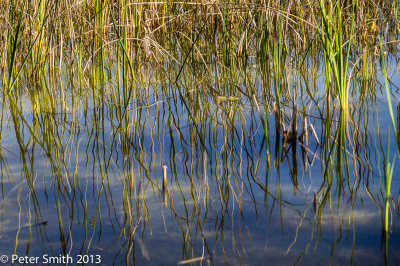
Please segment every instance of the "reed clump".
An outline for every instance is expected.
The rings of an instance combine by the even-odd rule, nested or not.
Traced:
[[[55,62],[59,60],[73,64],[84,64],[82,71],[89,71],[87,66],[96,63],[97,53],[111,57],[125,49],[125,56],[139,61],[166,62],[183,57],[190,49],[192,42],[199,37],[192,54],[204,63],[217,60],[228,66],[230,61],[236,61],[236,57],[245,58],[259,56],[261,61],[267,60],[269,55],[262,52],[267,40],[272,51],[275,47],[281,51],[287,50],[290,54],[298,56],[323,48],[332,49],[324,38],[333,34],[332,45],[334,39],[340,36],[352,37],[355,44],[362,52],[362,47],[377,45],[377,38],[371,37],[381,33],[391,36],[398,36],[397,7],[394,1],[381,1],[373,4],[367,1],[353,1],[353,6],[346,1],[330,1],[331,10],[325,8],[322,1],[304,3],[304,1],[215,1],[211,2],[202,0],[194,2],[176,1],[139,1],[119,0],[97,1],[59,0],[55,1],[41,0],[30,1],[22,0],[2,1],[0,8],[0,38],[2,71],[17,76],[20,67],[35,68],[39,65],[47,66],[46,73],[56,67]],[[327,35],[322,38],[316,37],[320,23],[327,24],[323,30]],[[335,17],[339,20],[340,25],[326,19]],[[337,49],[343,49],[345,42],[343,37],[343,43],[337,43]],[[331,27],[336,25],[339,34],[332,32]],[[271,38],[279,41],[269,42]],[[280,55],[274,52],[273,57]]]
[[[33,192],[34,160],[39,152],[45,157],[57,193],[85,193],[85,182],[93,182],[93,196],[105,194],[110,216],[117,215],[111,194],[114,179],[123,185],[122,196],[115,206],[122,206],[123,219],[115,217],[117,235],[131,238],[125,244],[127,261],[135,248],[135,231],[141,222],[149,224],[151,195],[162,194],[163,208],[170,208],[187,240],[200,234],[189,224],[196,220],[199,228],[211,219],[224,234],[224,218],[233,204],[242,220],[244,206],[251,200],[256,210],[260,204],[257,189],[265,193],[265,207],[270,208],[296,208],[281,188],[288,172],[294,195],[305,187],[302,173],[323,171],[315,180],[323,183],[312,199],[316,221],[323,225],[322,218],[329,208],[333,218],[333,200],[353,205],[361,183],[367,184],[374,167],[368,142],[372,139],[367,111],[372,111],[367,98],[377,92],[378,82],[375,50],[378,46],[378,34],[385,40],[385,53],[397,55],[395,38],[398,34],[397,5],[394,1],[308,1],[200,1],[66,0],[12,0],[0,2],[0,68],[2,92],[1,97],[0,139],[13,130],[24,166],[27,179]],[[100,198],[96,198],[98,211],[90,223],[101,221]],[[91,210],[85,202],[84,223],[88,224]],[[391,181],[392,169],[387,160],[386,180]],[[390,101],[390,88],[384,66],[386,92]],[[391,183],[387,181],[385,199],[389,199]],[[360,97],[367,100],[356,104],[351,100]],[[272,164],[269,157],[275,147]],[[60,212],[60,230],[64,231]],[[297,132],[301,121],[304,129]],[[312,165],[320,159],[321,166]],[[76,198],[62,195],[62,199]]]

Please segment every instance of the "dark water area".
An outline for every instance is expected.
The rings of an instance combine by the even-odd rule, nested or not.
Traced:
[[[298,93],[294,101],[282,101],[283,128],[277,125],[276,108],[262,96],[262,88],[255,89],[259,107],[249,95],[237,93],[227,96],[208,95],[195,86],[191,92],[184,86],[178,88],[171,84],[144,87],[148,91],[127,107],[127,116],[120,121],[112,97],[73,96],[70,90],[64,107],[60,105],[55,112],[35,111],[34,95],[25,95],[21,101],[22,114],[14,120],[12,110],[2,113],[3,125],[0,160],[1,186],[0,255],[9,256],[6,265],[12,263],[12,255],[38,257],[38,265],[44,264],[43,255],[53,256],[61,266],[63,256],[72,258],[68,265],[76,265],[81,255],[87,265],[171,265],[184,264],[207,265],[319,265],[323,264],[396,265],[400,263],[399,201],[400,197],[399,163],[386,95],[380,79],[373,97],[355,94],[351,97],[348,115],[343,117],[337,108],[327,108],[324,94],[316,86],[314,94]],[[384,182],[385,157],[394,164],[389,205],[388,232],[384,230],[385,187]],[[395,69],[391,73],[392,103],[395,113],[399,94],[396,86],[400,81]],[[287,137],[294,120],[297,127],[296,138]],[[247,81],[239,80],[229,82],[245,89]],[[390,153],[385,153],[389,129]],[[345,131],[345,141],[341,143],[337,136]],[[185,99],[176,92],[180,89],[185,91]],[[9,103],[2,101],[2,108],[9,109]],[[302,132],[306,120],[311,127]],[[345,129],[338,126],[345,119]],[[332,121],[328,129],[326,122],[328,118]],[[299,110],[294,116],[294,104]],[[164,173],[168,183],[163,184]],[[14,265],[24,264],[15,260]]]

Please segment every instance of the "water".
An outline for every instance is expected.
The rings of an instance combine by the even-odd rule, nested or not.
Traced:
[[[1,142],[1,194],[0,251],[11,260],[11,255],[38,257],[38,265],[43,264],[45,254],[63,265],[62,256],[70,256],[74,265],[82,255],[87,264],[118,265],[175,265],[179,263],[211,264],[278,265],[346,264],[393,265],[400,263],[399,206],[400,183],[395,139],[391,131],[389,159],[395,164],[391,191],[388,242],[383,231],[384,187],[384,162],[390,118],[385,94],[378,91],[376,95],[359,100],[358,94],[351,97],[351,107],[346,122],[346,137],[345,146],[336,138],[340,111],[333,108],[329,116],[333,121],[329,130],[326,125],[326,102],[318,85],[310,88],[317,94],[297,93],[296,103],[299,107],[297,123],[299,138],[305,116],[316,131],[316,136],[308,129],[308,144],[298,139],[283,141],[283,132],[277,133],[271,103],[264,100],[255,70],[250,71],[247,82],[240,76],[220,86],[241,86],[243,90],[255,86],[261,110],[268,109],[268,137],[266,142],[262,119],[251,97],[236,90],[232,98],[218,96],[215,92],[208,94],[209,81],[195,82],[184,76],[180,89],[186,97],[184,103],[172,83],[145,81],[138,101],[128,105],[128,118],[119,121],[117,105],[112,97],[111,84],[104,87],[106,98],[97,98],[90,93],[72,96],[72,88],[67,89],[65,102],[57,98],[55,108],[50,114],[43,109],[37,112],[33,98],[42,101],[42,94],[31,92],[22,97],[21,115],[10,110],[9,102],[1,102],[8,111],[2,113],[3,127]],[[290,128],[293,106],[287,95],[283,105],[286,128]],[[166,165],[168,182],[164,189],[162,168]],[[397,85],[398,77],[391,80]]]

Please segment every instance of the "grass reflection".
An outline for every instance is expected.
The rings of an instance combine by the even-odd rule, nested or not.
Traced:
[[[393,154],[383,148],[382,139],[390,146],[399,138],[392,113],[390,117],[397,136],[391,138],[385,128],[390,122],[385,108],[398,93],[394,85],[390,88],[388,74],[383,63],[397,61],[397,46],[390,38],[396,35],[396,27],[378,30],[376,17],[379,12],[390,13],[385,23],[397,25],[397,19],[386,6],[376,9],[361,1],[356,6],[345,6],[342,0],[328,5],[283,1],[238,3],[229,1],[211,3],[103,1],[56,1],[52,3],[42,0],[34,2],[12,1],[0,9],[9,23],[0,41],[5,48],[0,55],[2,82],[0,137],[0,165],[2,194],[0,236],[4,253],[34,255],[101,254],[105,264],[257,264],[268,259],[273,263],[313,264],[319,261],[361,263],[367,260],[358,253],[358,248],[379,250],[374,243],[377,223],[382,223],[385,264],[399,260],[389,246],[398,247],[399,241],[390,239],[389,213],[396,226],[399,220],[399,205],[390,194],[390,177],[398,172],[388,167]],[[377,59],[378,40],[370,38],[380,33],[389,41],[381,43],[380,66]],[[383,82],[389,99],[383,104],[382,86]],[[391,191],[399,189],[395,179]]]

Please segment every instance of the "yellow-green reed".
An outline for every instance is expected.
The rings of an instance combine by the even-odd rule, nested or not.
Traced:
[[[384,210],[382,214],[382,220],[383,238],[385,250],[385,265],[388,265],[388,243],[389,221],[389,201],[391,194],[391,184],[392,180],[395,161],[391,164],[390,161],[390,126],[388,126],[387,135],[387,144],[385,160],[384,181],[384,194]],[[381,70],[383,74],[388,105],[392,125],[392,129],[395,137],[397,154],[400,161],[400,150],[398,140],[396,123],[393,112],[391,100],[390,90],[388,82],[388,78],[383,49],[382,38],[379,45],[380,47],[380,54]]]
[[[349,82],[351,78],[349,76],[349,64],[350,54],[354,29],[354,5],[351,6],[349,15],[351,23],[347,22],[351,25],[349,31],[347,41],[342,20],[344,16],[341,5],[341,1],[339,0],[335,2],[329,1],[326,6],[325,1],[318,0],[320,14],[320,18],[322,22],[322,26],[317,29],[323,46],[327,86],[326,90],[329,98],[331,74],[334,81],[335,87],[335,92],[339,99],[340,107],[344,112],[348,112],[349,90]],[[319,18],[315,17],[315,21],[317,22]]]
[[[192,221],[198,221],[196,229],[213,214],[221,214],[216,221],[222,225],[227,220],[230,201],[242,209],[243,182],[251,192],[255,186],[265,189],[266,198],[271,196],[282,211],[283,193],[280,187],[280,165],[283,161],[297,166],[296,148],[297,140],[283,148],[278,135],[276,145],[277,190],[271,195],[267,173],[265,182],[259,179],[260,168],[268,166],[260,162],[261,152],[257,138],[262,125],[254,115],[247,116],[255,107],[247,102],[255,95],[262,108],[263,134],[268,148],[269,142],[268,119],[273,103],[279,105],[275,111],[281,117],[276,120],[277,129],[281,128],[290,103],[288,95],[291,77],[288,65],[294,60],[301,62],[307,92],[299,92],[301,86],[293,86],[297,95],[314,98],[303,109],[299,119],[319,113],[306,113],[312,108],[319,109],[323,101],[316,98],[318,72],[307,72],[308,67],[318,68],[318,47],[323,41],[311,40],[310,11],[318,18],[320,12],[316,5],[305,5],[300,11],[289,7],[288,0],[280,6],[272,1],[275,8],[267,7],[264,2],[259,5],[244,4],[238,8],[235,1],[216,1],[212,6],[203,0],[193,3],[168,2],[147,4],[130,1],[69,1],[67,5],[61,0],[55,15],[38,17],[33,28],[42,29],[37,40],[35,34],[30,40],[35,44],[24,68],[20,68],[29,47],[24,41],[25,31],[17,33],[18,23],[10,27],[11,36],[7,41],[9,59],[14,58],[13,63],[5,65],[5,74],[9,68],[14,74],[10,81],[20,78],[10,92],[15,130],[31,133],[33,137],[28,141],[19,135],[20,149],[25,150],[32,142],[39,142],[51,163],[51,173],[60,193],[74,193],[81,188],[73,183],[79,177],[77,158],[73,175],[68,172],[68,145],[73,145],[75,139],[87,141],[86,176],[93,176],[95,196],[99,198],[101,193],[109,195],[109,175],[120,177],[123,185],[122,222],[116,226],[117,236],[127,235],[126,255],[128,260],[135,242],[133,238],[139,221],[150,221],[145,192],[152,189],[153,195],[162,190],[154,179],[161,166],[167,165],[172,171],[168,206],[182,229],[185,246],[184,257],[190,257],[195,245]],[[348,91],[348,82],[337,82],[333,73],[347,69],[345,62],[349,55],[344,38],[350,30],[350,25],[339,21],[343,32],[342,37],[332,34],[332,52],[325,52],[326,75],[332,78],[333,89],[344,88]],[[333,149],[326,149],[333,159],[328,164],[346,167],[346,123],[340,114],[335,137],[330,132],[335,117],[333,111],[324,117],[324,112],[320,112],[327,140],[333,141]],[[330,206],[332,193],[327,193],[332,185],[335,167],[326,167],[324,171],[323,198],[320,205],[320,214]],[[25,91],[31,96],[33,122],[26,120],[21,97]],[[34,72],[36,64],[31,65],[35,58],[41,62],[41,77],[51,74],[51,78],[41,78],[34,84],[29,84],[29,72]],[[329,100],[335,95],[350,106],[348,96],[329,90],[331,81],[328,77],[325,84]],[[86,243],[88,216],[85,191],[85,209],[84,213],[85,239],[82,249],[89,250],[94,232]],[[71,128],[68,109],[71,103],[75,108],[76,119]],[[149,134],[158,140],[159,151],[145,141]],[[294,193],[299,185],[294,169],[291,173]],[[150,38],[151,53],[145,55],[143,43]],[[172,197],[183,198],[183,206],[176,209]],[[344,195],[347,189],[340,185],[336,188],[339,195]],[[255,210],[260,203],[248,192]],[[12,54],[15,36],[19,38],[14,57]],[[100,204],[96,204],[97,218],[101,223]],[[237,239],[235,237],[234,251],[241,254]],[[242,37],[244,49],[240,54],[238,42]],[[80,124],[77,111],[82,111],[84,123]],[[242,163],[247,172],[249,180],[242,176]],[[339,70],[333,70],[331,60],[336,60]],[[330,57],[341,49],[341,58]],[[340,13],[351,17],[351,13],[342,9]],[[5,81],[5,92],[10,88],[6,77]],[[22,75],[16,75],[15,69],[22,69]],[[67,226],[60,226],[60,231],[68,231]],[[122,170],[109,166],[114,164],[121,166]],[[244,69],[240,67],[243,62],[248,62]],[[89,167],[94,159],[92,174]],[[242,157],[247,156],[247,167]],[[7,103],[3,100],[3,111]]]

